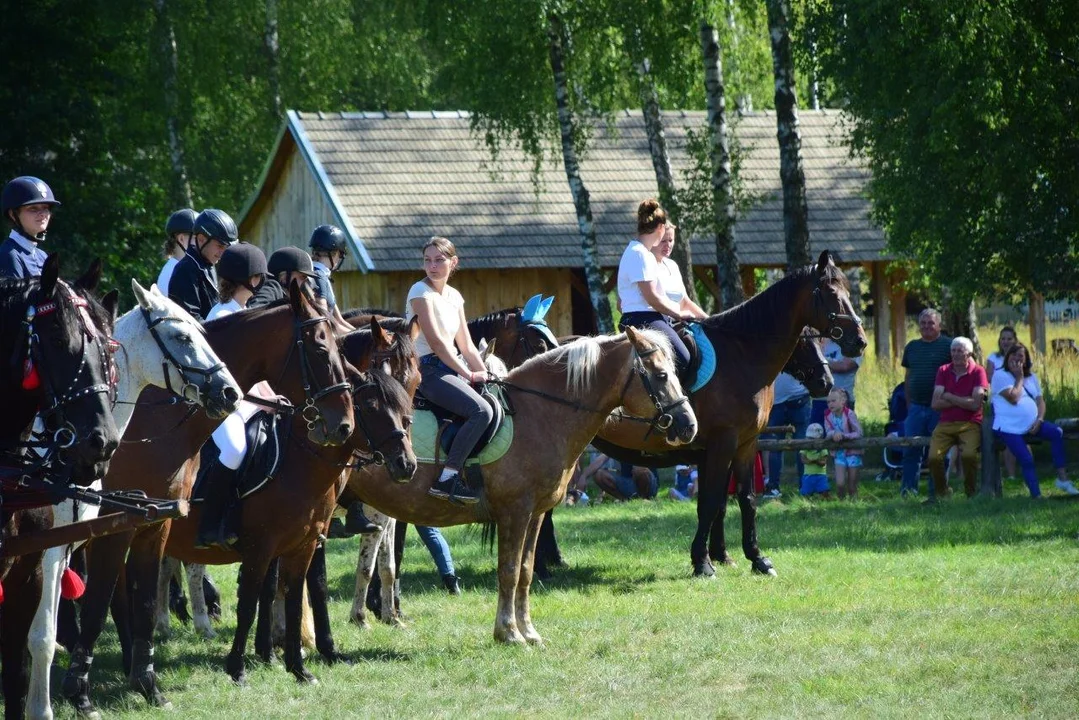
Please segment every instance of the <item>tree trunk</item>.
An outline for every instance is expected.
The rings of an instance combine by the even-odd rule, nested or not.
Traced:
[[[615,331],[608,296],[604,291],[604,282],[591,210],[589,193],[580,175],[580,168],[573,142],[575,117],[569,103],[567,81],[563,58],[563,27],[559,17],[553,14],[548,17],[549,52],[552,71],[565,170],[577,215],[579,229],[582,239],[582,248],[584,271],[593,308],[596,314],[597,326],[602,334]]]
[[[645,59],[638,64],[641,83],[642,109],[661,204],[667,211],[675,225],[680,225],[681,209],[679,205],[659,107],[658,96],[650,71],[650,62]],[[679,227],[676,231],[675,244],[672,251],[672,258],[679,268],[689,299],[696,303],[698,301],[693,274],[692,252],[687,239],[683,238]]]
[[[788,0],[766,0],[772,51],[775,83],[775,101],[784,203],[784,229],[788,271],[808,265],[811,261],[804,173],[802,166],[793,61],[788,27],[790,12]]]
[[[280,119],[283,115],[280,84],[279,41],[278,30],[278,0],[266,0],[266,20],[264,34],[264,46],[267,54],[268,64],[268,76],[270,88],[271,111],[276,119]]]
[[[943,333],[952,337],[964,336],[972,341],[974,348],[973,352],[975,360],[979,363],[983,363],[983,355],[977,328],[977,319],[976,308],[972,297],[956,295],[950,288],[945,287],[942,291],[941,324]]]
[[[708,117],[712,138],[712,181],[713,211],[717,265],[717,281],[721,294],[720,300],[723,308],[728,309],[744,301],[735,235],[735,223],[736,217],[731,178],[732,167],[725,111],[725,99],[718,34],[714,26],[701,22],[700,36],[705,75],[705,83]]]
[[[173,26],[168,13],[167,0],[155,0],[155,11],[159,28],[159,48],[164,70],[164,101],[166,126],[173,179],[173,191],[172,196],[178,207],[193,207],[194,203],[192,192],[186,169],[183,140],[179,126],[179,108],[178,83],[179,65],[178,50]]]
[[[731,77],[734,84],[739,87],[739,93],[736,102],[736,108],[738,113],[749,113],[753,111],[753,102],[752,95],[747,92],[745,85],[745,80],[740,71],[738,40],[738,27],[737,22],[735,0],[727,0],[726,5],[728,26],[731,31],[732,52],[730,56],[730,63]]]

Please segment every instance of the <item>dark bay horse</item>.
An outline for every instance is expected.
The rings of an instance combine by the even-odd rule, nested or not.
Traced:
[[[585,339],[537,356],[509,373],[504,385],[515,409],[513,443],[504,457],[483,467],[484,484],[479,504],[464,506],[431,497],[427,492],[442,469],[436,464],[421,464],[412,482],[400,486],[384,470],[369,467],[353,472],[349,482],[369,504],[399,520],[436,527],[479,522],[494,524],[497,530],[499,594],[494,639],[506,643],[542,642],[531,621],[529,603],[534,548],[543,514],[562,498],[577,458],[611,411],[620,406],[640,415],[652,415],[658,406],[664,411],[655,418],[679,442],[689,442],[696,433],[696,420],[680,388],[667,342],[654,332],[629,330],[624,334]]]
[[[851,304],[847,279],[825,250],[816,264],[792,273],[744,303],[701,322],[717,353],[717,369],[710,382],[691,396],[701,425],[696,441],[688,448],[669,451],[660,440],[646,436],[640,424],[612,416],[601,430],[592,444],[615,459],[639,463],[641,451],[662,455],[666,464],[697,463],[699,467],[698,528],[691,546],[691,560],[695,575],[711,577],[715,573],[712,560],[730,564],[723,532],[729,474],[733,469],[738,485],[738,499],[742,520],[742,547],[755,572],[774,574],[772,562],[761,554],[757,540],[755,500],[752,487],[752,473],[759,433],[767,424],[773,401],[772,382],[789,359],[806,326],[833,338],[847,356],[860,356],[867,344],[862,325]]]
[[[0,357],[5,358],[0,374],[0,397],[4,398],[5,412],[0,414],[0,441],[11,454],[1,462],[4,479],[2,516],[3,540],[52,527],[51,500],[27,497],[6,483],[8,477],[16,481],[23,472],[35,474],[32,464],[17,454],[18,443],[28,435],[36,413],[41,413],[50,453],[57,450],[66,467],[66,481],[87,486],[104,473],[120,438],[112,413],[115,388],[109,338],[115,318],[116,293],[110,293],[100,305],[91,295],[101,277],[101,263],[96,261],[72,288],[59,280],[59,255],[50,255],[40,278],[0,280]],[[28,684],[25,660],[29,630],[42,595],[41,552],[0,560],[0,582],[6,594],[0,618],[0,657],[6,718],[21,718]]]
[[[308,421],[308,438],[316,444],[339,446],[345,442],[353,430],[353,406],[344,367],[330,321],[318,311],[308,291],[293,283],[287,303],[230,315],[205,324],[206,337],[241,387],[248,388],[262,379],[270,382],[276,392],[287,398]],[[82,623],[62,690],[82,716],[95,712],[89,698],[89,674],[94,645],[102,630],[117,581],[127,570],[125,580],[132,589],[130,607],[119,601],[113,608],[131,686],[157,706],[170,705],[158,687],[152,660],[154,615],[160,566],[171,524],[167,522],[93,540],[88,553],[88,582],[80,617]],[[190,486],[193,464],[188,464],[219,423],[202,413],[160,403],[165,393],[151,388],[143,393],[131,423],[141,437],[124,441],[105,480],[105,489],[142,490],[152,497],[181,498]],[[125,593],[116,593],[118,601],[127,599]]]

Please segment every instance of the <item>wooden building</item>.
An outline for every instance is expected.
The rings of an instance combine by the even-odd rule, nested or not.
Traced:
[[[462,262],[453,283],[463,292],[469,317],[521,304],[536,292],[557,297],[549,317],[556,334],[579,332],[591,325],[591,309],[585,287],[577,222],[560,157],[548,158],[532,180],[533,163],[517,148],[503,147],[496,162],[471,129],[465,112],[345,113],[304,113],[289,111],[256,189],[241,214],[240,234],[269,252],[287,245],[305,246],[312,230],[323,222],[339,225],[349,238],[352,252],[334,282],[339,301],[345,307],[372,306],[402,311],[408,288],[422,276],[420,247],[431,235],[444,235],[456,243]],[[865,188],[869,172],[849,156],[836,111],[803,111],[800,116],[812,250],[831,249],[847,266],[864,265],[872,275],[876,292],[878,352],[902,347],[905,337],[891,337],[892,326],[903,332],[904,323],[892,321],[888,308],[894,298],[898,319],[902,318],[903,298],[894,297],[886,275],[885,234],[871,222]],[[611,128],[598,127],[580,169],[590,197],[602,264],[613,274],[626,243],[634,235],[637,203],[658,194],[641,113],[622,113]],[[737,248],[743,268],[784,267],[785,259],[779,162],[774,113],[755,113],[737,118],[732,126],[742,155],[741,176],[748,192],[760,199],[736,226]],[[686,155],[686,128],[703,128],[704,112],[676,112],[663,115],[668,145],[679,187],[691,160]],[[692,238],[695,272],[706,274],[715,261],[713,238]]]

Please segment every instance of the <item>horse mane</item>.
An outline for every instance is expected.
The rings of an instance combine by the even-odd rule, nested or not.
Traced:
[[[362,356],[373,344],[373,334],[370,328],[360,328],[339,337],[339,347],[347,359]],[[415,356],[415,347],[411,336],[406,332],[394,331],[392,345],[388,351],[393,355],[393,359],[405,363]],[[406,322],[403,329],[407,329]]]
[[[17,328],[25,319],[26,309],[33,298],[35,292],[40,289],[40,278],[0,278],[0,330],[5,341],[16,342],[12,328]]]
[[[793,271],[760,293],[740,304],[701,321],[702,326],[709,329],[720,329],[726,332],[758,332],[761,324],[767,322],[769,318],[786,316],[791,306],[791,300],[802,283],[809,279],[815,279],[816,263]],[[837,283],[849,291],[849,283],[844,272],[838,266],[828,265],[823,280],[827,284]]]
[[[381,308],[367,307],[363,307],[346,310],[341,316],[347,320],[360,316],[369,315],[375,315],[386,318],[402,318],[405,316],[400,313]]]
[[[477,342],[482,338],[487,338],[491,337],[495,334],[507,317],[516,314],[519,316],[522,308],[516,307],[502,309],[468,321],[468,329],[474,343]]]

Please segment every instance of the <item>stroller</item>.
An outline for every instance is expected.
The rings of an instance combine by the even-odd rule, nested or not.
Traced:
[[[907,407],[904,382],[900,382],[893,390],[890,396],[888,404],[888,420],[885,426],[885,435],[889,437],[902,437],[904,433],[904,422],[907,416]],[[897,481],[902,478],[902,466],[904,450],[902,447],[884,447],[883,452],[883,460],[885,467],[875,478],[876,482]]]

